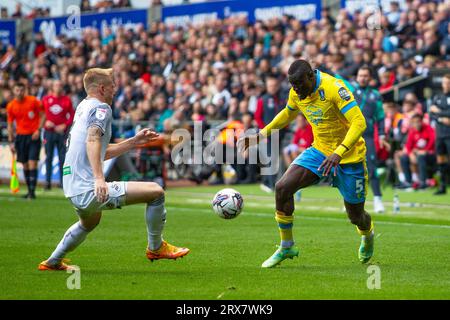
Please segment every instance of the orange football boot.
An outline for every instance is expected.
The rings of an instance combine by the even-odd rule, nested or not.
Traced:
[[[152,251],[147,248],[146,253],[147,258],[151,261],[161,259],[176,259],[180,257],[182,257],[186,255],[190,252],[190,249],[177,247],[170,244],[165,241],[163,241],[161,246],[158,250]]]
[[[39,264],[38,269],[38,270],[43,271],[60,271],[75,270],[77,269],[73,266],[66,264],[70,262],[70,260],[66,259],[62,259],[60,264],[54,265],[52,265],[48,264],[47,260],[44,261]]]

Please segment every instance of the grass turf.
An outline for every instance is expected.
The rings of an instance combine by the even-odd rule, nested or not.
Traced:
[[[189,247],[192,251],[186,258],[173,261],[148,261],[145,256],[146,236],[143,204],[105,213],[101,224],[70,257],[73,264],[81,266],[81,290],[69,290],[66,283],[70,274],[63,272],[39,272],[36,265],[50,254],[66,229],[77,220],[73,210],[60,191],[39,192],[37,201],[27,201],[9,194],[7,188],[0,188],[0,299],[253,299],[450,299],[449,251],[450,243],[450,196],[433,197],[430,192],[400,193],[401,211],[396,216],[391,213],[392,190],[384,190],[388,213],[374,215],[377,237],[373,264],[379,265],[381,272],[381,290],[369,290],[366,284],[369,276],[366,265],[362,265],[357,261],[358,235],[342,211],[342,202],[335,188],[314,187],[303,190],[302,201],[297,205],[294,233],[300,252],[300,258],[283,262],[279,267],[267,270],[260,268],[261,263],[272,254],[279,239],[273,215],[274,209],[273,196],[261,192],[257,186],[235,186],[243,195],[245,203],[244,213],[234,220],[221,220],[210,209],[211,198],[222,186],[209,187],[181,188],[168,190],[166,198],[168,218],[164,235],[170,243]],[[367,208],[370,213],[372,208],[369,200]]]

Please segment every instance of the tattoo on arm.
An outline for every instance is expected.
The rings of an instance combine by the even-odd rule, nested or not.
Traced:
[[[88,128],[87,142],[93,142],[100,141],[102,133],[100,128],[99,128],[95,126],[92,126]]]

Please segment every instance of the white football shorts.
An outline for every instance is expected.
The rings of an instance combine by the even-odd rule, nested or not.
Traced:
[[[84,193],[70,198],[69,199],[75,208],[79,217],[88,216],[94,213],[99,212],[103,210],[107,210],[120,209],[125,203],[126,198],[127,182],[121,181],[115,181],[113,182],[107,182],[108,189],[109,195],[108,199],[102,203],[98,202],[93,190]]]

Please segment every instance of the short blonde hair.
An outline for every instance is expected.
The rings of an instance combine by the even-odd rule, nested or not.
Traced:
[[[83,79],[83,83],[85,91],[88,92],[93,88],[99,85],[100,84],[109,84],[112,82],[113,70],[112,68],[91,68],[86,71],[84,76]]]

